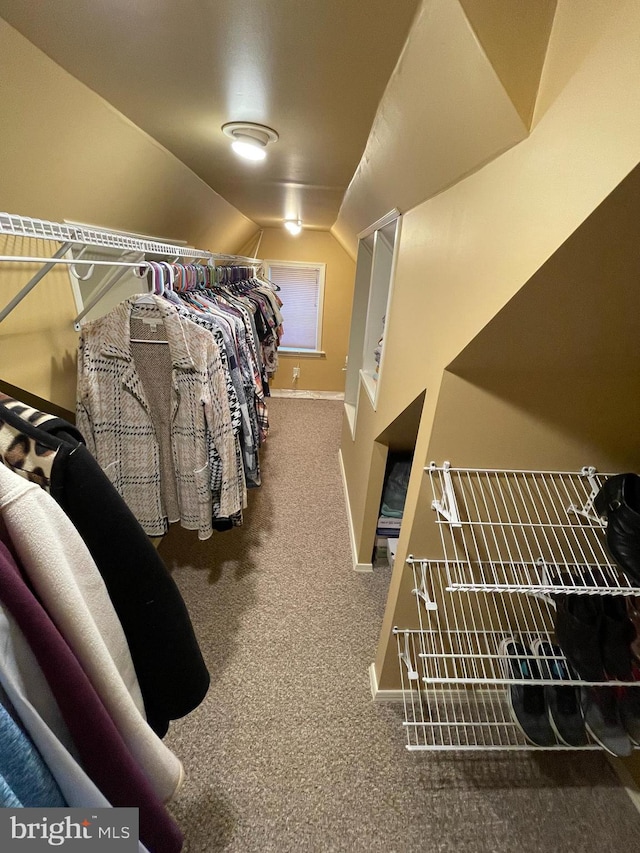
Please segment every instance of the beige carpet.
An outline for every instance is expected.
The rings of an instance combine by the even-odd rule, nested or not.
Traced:
[[[338,459],[343,403],[331,401],[278,398],[270,401],[271,434],[262,455],[264,486],[252,493],[244,527],[202,543],[191,533],[174,526],[159,548],[183,593],[212,676],[212,686],[204,703],[185,719],[173,723],[165,741],[183,760],[188,778],[171,808],[186,835],[185,853],[323,853],[327,851],[386,853],[547,853],[629,853],[640,848],[640,817],[601,753],[490,753],[462,754],[410,753],[405,750],[401,706],[372,704],[367,670],[374,656],[389,579],[389,569],[363,575],[353,572]]]

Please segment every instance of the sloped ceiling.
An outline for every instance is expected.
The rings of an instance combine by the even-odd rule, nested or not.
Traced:
[[[528,136],[555,9],[555,0],[424,0],[376,114],[365,152],[344,199],[332,233],[351,254],[355,255],[357,234],[394,208],[404,213],[464,178]]]
[[[482,0],[460,0],[461,5],[483,48],[524,123],[529,127],[532,119],[545,57],[558,0]]]
[[[334,223],[344,192],[359,162],[380,99],[407,36],[419,0],[367,0],[366,4],[331,0],[188,0],[173,3],[148,0],[58,0],[54,3],[26,3],[21,0],[0,0],[0,16],[63,68],[91,88],[180,159],[219,194],[260,226],[279,225],[284,217],[302,218],[308,227],[327,229]],[[273,127],[281,135],[264,164],[248,164],[236,158],[220,128],[227,121],[253,121]]]

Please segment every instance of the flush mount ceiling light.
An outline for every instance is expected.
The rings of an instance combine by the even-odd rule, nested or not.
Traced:
[[[299,220],[288,219],[284,221],[284,226],[293,236],[300,234],[302,229],[302,222]]]
[[[244,158],[256,161],[266,159],[266,148],[269,143],[274,142],[279,138],[277,132],[266,126],[248,122],[229,122],[222,126],[222,132],[233,140],[231,147],[235,153]]]

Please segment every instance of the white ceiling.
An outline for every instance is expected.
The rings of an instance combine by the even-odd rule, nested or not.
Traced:
[[[179,158],[224,198],[261,226],[280,225],[283,218],[301,218],[308,227],[329,229],[336,219],[342,198],[362,155],[379,102],[405,42],[419,0],[180,0],[58,0],[48,3],[26,3],[22,0],[0,0],[0,15],[48,56],[110,103]],[[269,147],[267,161],[256,165],[237,159],[220,129],[228,120],[264,123],[278,131],[281,139]]]

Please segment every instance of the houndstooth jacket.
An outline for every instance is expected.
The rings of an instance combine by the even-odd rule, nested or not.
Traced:
[[[181,526],[197,530],[200,539],[211,537],[213,497],[211,487],[215,471],[221,472],[218,515],[231,516],[246,507],[246,485],[237,461],[237,437],[234,433],[219,349],[209,332],[177,314],[174,307],[160,297],[149,295],[149,304],[136,304],[136,296],[125,301],[104,316],[83,326],[78,353],[77,424],[92,452],[148,535],[159,536],[166,532],[168,523],[163,503],[161,477],[161,449],[150,405],[132,355],[130,329],[132,307],[162,321],[171,359],[170,408],[171,455]]]

